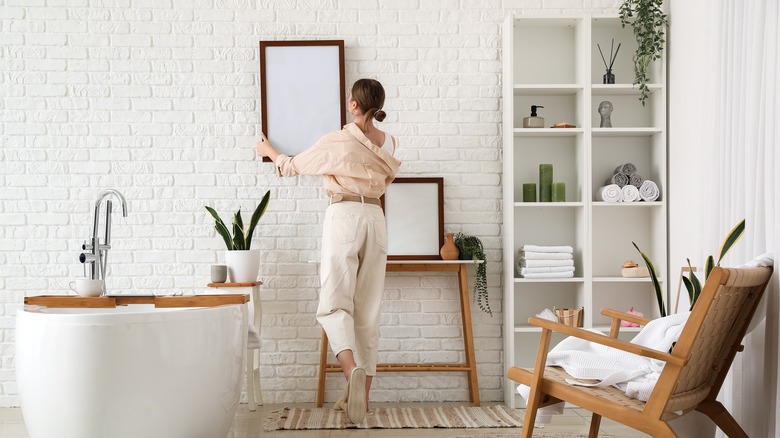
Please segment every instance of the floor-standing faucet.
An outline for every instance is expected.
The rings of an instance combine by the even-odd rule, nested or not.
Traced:
[[[119,200],[121,204],[123,217],[127,217],[127,207],[125,198],[121,193],[114,189],[107,189],[100,194],[95,204],[92,239],[90,243],[85,242],[82,247],[84,251],[91,251],[80,254],[79,259],[81,263],[91,263],[90,278],[95,279],[101,279],[105,280],[107,263],[107,251],[110,249],[112,201],[106,198],[112,195]],[[99,237],[99,214],[101,205],[105,199],[106,206],[105,233],[104,241],[101,245]],[[105,294],[105,281],[104,284],[104,292]]]

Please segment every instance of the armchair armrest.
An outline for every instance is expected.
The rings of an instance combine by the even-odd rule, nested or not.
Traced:
[[[529,324],[543,328],[541,329],[557,332],[617,349],[642,356],[663,361],[670,365],[683,366],[688,360],[667,353],[604,335],[598,334],[582,329],[539,318],[532,317],[528,319]]]
[[[602,309],[601,314],[609,317],[623,321],[626,321],[642,325],[643,326],[650,322],[650,320],[645,318],[640,317],[623,312],[618,311],[611,309]]]

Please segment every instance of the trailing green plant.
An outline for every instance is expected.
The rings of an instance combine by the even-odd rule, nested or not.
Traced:
[[[251,242],[254,232],[259,221],[264,214],[268,206],[270,197],[270,189],[265,194],[251,216],[249,227],[245,229],[240,209],[234,214],[232,225],[232,236],[230,230],[213,208],[206,206],[205,208],[215,220],[215,228],[217,232],[224,240],[228,250],[247,250],[251,249]]]
[[[705,282],[714,267],[719,266],[722,260],[732,247],[741,237],[744,233],[745,229],[745,218],[727,234],[727,235],[721,244],[717,264],[715,264],[713,255],[708,256],[705,263]],[[632,243],[642,257],[648,269],[655,291],[659,307],[659,312],[661,317],[667,316],[667,313],[662,288],[659,281],[654,267],[648,256],[640,250],[636,243]],[[690,259],[686,259],[689,267],[689,277],[682,277],[683,283],[687,289],[690,302],[690,310],[692,310],[702,290],[702,284],[694,273],[690,263]]]
[[[464,234],[459,232],[454,238],[454,242],[461,254],[467,254],[471,256],[476,265],[476,274],[474,284],[474,299],[479,308],[484,312],[492,316],[492,311],[489,304],[489,299],[487,286],[486,265],[486,259],[482,242],[478,237]]]
[[[664,36],[668,20],[661,7],[664,0],[624,0],[619,9],[619,14],[622,26],[631,25],[637,44],[637,48],[634,54],[634,65],[635,75],[634,84],[639,86],[640,94],[639,99],[643,106],[650,93],[647,85],[648,81],[647,71],[654,61],[660,58],[663,50],[665,41]]]

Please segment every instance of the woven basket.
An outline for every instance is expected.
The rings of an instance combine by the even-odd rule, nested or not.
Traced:
[[[558,319],[558,322],[567,325],[577,327],[583,327],[583,317],[584,309],[583,307],[571,309],[565,308],[560,308],[552,307]]]

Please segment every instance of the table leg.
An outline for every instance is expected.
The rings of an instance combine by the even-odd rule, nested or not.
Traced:
[[[322,407],[324,403],[326,374],[327,356],[329,346],[328,339],[326,332],[323,329],[322,334],[318,381],[318,386],[316,402],[316,407]]]
[[[458,278],[464,340],[464,347],[466,359],[466,363],[469,370],[467,373],[470,401],[476,406],[480,406],[480,401],[477,374],[476,361],[474,346],[469,296],[468,281],[466,269],[466,265],[460,264],[458,272]]]

